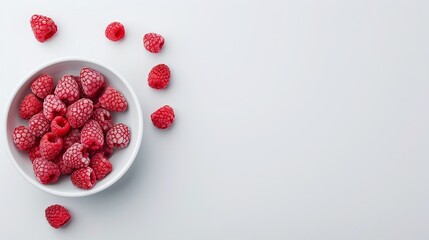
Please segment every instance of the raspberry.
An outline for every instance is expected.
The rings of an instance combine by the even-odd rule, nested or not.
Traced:
[[[15,128],[13,134],[13,139],[14,143],[19,150],[23,151],[28,150],[33,147],[36,143],[36,139],[35,137],[27,127],[23,126],[18,126],[20,127]]]
[[[106,133],[106,141],[109,148],[117,148],[121,149],[127,147],[129,143],[130,139],[130,132],[129,127],[124,124],[120,123],[115,125]]]
[[[29,148],[28,154],[31,161],[33,162],[35,159],[40,158],[42,157],[40,153],[40,147],[41,146],[37,145],[35,146],[30,149]]]
[[[127,108],[127,102],[124,96],[117,90],[109,86],[110,87],[107,87],[104,93],[100,96],[99,101],[102,107],[109,111],[120,112],[124,112]]]
[[[31,91],[38,97],[42,99],[44,99],[47,95],[51,94],[54,88],[54,81],[52,77],[49,75],[45,74],[40,76],[32,82],[31,87]]]
[[[108,159],[104,157],[102,153],[96,153],[91,159],[90,167],[94,170],[96,177],[97,180],[101,180],[102,179],[112,171],[112,165],[108,160]]]
[[[85,167],[77,170],[72,173],[71,178],[72,183],[79,188],[84,189],[91,189],[95,184],[96,180],[96,176],[94,170],[90,167]]]
[[[40,183],[44,184],[48,184],[55,183],[58,179],[61,173],[58,167],[54,162],[48,161],[43,158],[38,158],[33,161],[33,169],[37,179]]]
[[[57,96],[53,95],[49,95],[44,99],[43,106],[43,113],[48,120],[51,121],[53,120],[55,116],[63,116],[66,112],[66,106]]]
[[[29,119],[34,115],[42,111],[42,101],[37,98],[34,94],[29,94],[22,100],[20,105],[19,108],[19,116],[23,119]]]
[[[89,165],[90,159],[88,158],[88,154],[86,149],[83,145],[79,143],[74,143],[71,147],[67,149],[63,156],[64,163],[67,167],[79,169],[80,168],[86,167]]]
[[[104,132],[107,132],[113,125],[113,121],[110,112],[103,108],[98,108],[93,112],[92,119],[96,120]]]
[[[160,51],[164,44],[164,38],[160,35],[156,33],[148,33],[144,35],[143,42],[145,47],[149,52],[153,53],[157,53]]]
[[[56,156],[60,153],[63,147],[63,140],[62,138],[55,135],[54,133],[50,132],[51,133],[46,133],[42,138],[40,142],[40,150],[41,156],[47,160],[54,160]]]
[[[83,126],[88,120],[91,117],[93,109],[93,103],[90,99],[84,98],[82,98],[77,101],[69,106],[68,106],[66,114],[66,117],[73,128],[78,128]]]
[[[63,76],[58,83],[55,89],[54,94],[61,100],[66,104],[70,104],[76,101],[80,98],[79,86],[74,77],[72,76]]]
[[[121,23],[117,22],[111,22],[107,27],[105,31],[105,35],[109,40],[113,41],[117,41],[121,40],[124,36],[125,35],[125,31],[124,27]]]
[[[89,120],[84,126],[82,129],[81,134],[81,142],[84,147],[93,150],[97,150],[103,147],[104,141],[104,137],[103,132],[97,121],[93,120]]]
[[[55,160],[54,161],[58,166],[61,173],[62,174],[66,175],[71,174],[74,170],[73,168],[67,167],[64,163],[63,154],[59,154]]]
[[[46,119],[46,118],[42,112],[39,113],[30,118],[29,123],[29,130],[31,131],[33,135],[37,137],[41,137],[46,133],[50,131],[50,123],[48,119]]]
[[[153,113],[151,115],[151,119],[153,123],[153,125],[160,129],[165,129],[167,128],[174,122],[175,116],[173,108],[167,105],[165,105],[157,110]]]
[[[64,207],[60,205],[56,204],[48,207],[45,211],[45,216],[49,224],[53,227],[57,229],[63,226],[69,222],[71,218],[71,215],[69,211]]]
[[[155,89],[162,89],[166,87],[169,83],[170,79],[170,70],[168,66],[164,64],[159,64],[152,68],[148,76],[148,82],[149,86]]]
[[[33,33],[37,40],[42,43],[51,38],[57,31],[57,27],[53,20],[50,18],[42,15],[38,15],[36,14],[31,17],[30,22]]]
[[[61,116],[58,116],[54,118],[51,123],[51,132],[58,136],[63,136],[68,134],[71,128],[69,122],[65,118]]]
[[[80,141],[81,135],[79,129],[72,129],[69,134],[63,137],[63,149],[66,150],[70,147],[75,143],[81,142]]]
[[[103,89],[106,84],[104,78],[101,73],[90,68],[83,68],[80,73],[80,80],[82,85],[83,91],[86,95],[90,97],[94,97],[100,93]]]

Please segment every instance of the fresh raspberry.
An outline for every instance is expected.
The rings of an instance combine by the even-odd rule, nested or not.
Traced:
[[[19,116],[23,119],[29,119],[34,115],[42,111],[42,106],[43,108],[42,101],[37,98],[34,94],[29,94],[22,100],[20,105],[19,108]]]
[[[69,123],[66,118],[65,118],[61,116],[58,116],[54,118],[51,123],[51,131],[58,136],[63,136],[68,134],[71,128]]]
[[[81,138],[80,130],[78,129],[72,129],[69,134],[63,137],[63,149],[66,150],[70,147],[75,143],[79,143]]]
[[[104,132],[107,132],[113,125],[113,121],[110,112],[103,108],[98,108],[93,112],[92,119],[96,120]]]
[[[66,166],[64,162],[63,155],[64,154],[59,154],[55,160],[52,162],[55,162],[58,166],[61,173],[62,174],[66,175],[71,174],[74,170],[75,169]]]
[[[90,167],[85,167],[77,170],[72,173],[71,178],[72,183],[79,188],[84,189],[92,189],[95,184],[96,180],[96,176],[94,170]]]
[[[82,98],[77,101],[69,106],[68,106],[66,114],[66,117],[73,128],[78,128],[83,126],[90,118],[92,114],[93,108],[93,103],[90,99],[84,98]]]
[[[35,159],[40,158],[42,157],[40,153],[40,147],[41,146],[37,145],[35,146],[30,149],[29,148],[28,154],[31,161],[33,162]]]
[[[36,14],[31,17],[30,22],[33,33],[37,40],[42,43],[51,38],[57,31],[57,27],[53,20],[50,18],[42,15],[38,15]]]
[[[91,159],[90,167],[94,170],[96,177],[97,180],[101,180],[102,179],[112,171],[112,165],[108,160],[108,159],[104,157],[102,153],[96,153]]]
[[[173,108],[167,105],[165,105],[157,110],[153,113],[151,115],[151,119],[153,123],[153,125],[160,129],[165,129],[167,128],[174,122],[175,116]]]
[[[102,107],[109,111],[120,112],[124,112],[127,108],[127,102],[124,96],[117,90],[109,86],[110,87],[107,87],[104,93],[100,96],[99,101]]]
[[[49,224],[53,227],[57,229],[63,226],[69,222],[71,218],[71,215],[69,211],[64,207],[60,205],[56,204],[48,207],[45,211],[45,216]]]
[[[18,126],[20,127],[15,128],[13,134],[13,139],[14,143],[19,150],[24,151],[28,150],[33,147],[36,143],[36,139],[35,137],[27,127],[23,126]]]
[[[97,121],[93,120],[89,120],[84,126],[82,129],[81,134],[81,142],[85,148],[88,148],[92,150],[97,150],[103,147],[104,142],[104,138],[103,131],[97,122]]]
[[[106,134],[106,141],[109,148],[117,148],[121,149],[127,147],[130,141],[131,134],[129,128],[125,124],[121,123],[114,125]]]
[[[63,76],[59,81],[55,89],[54,94],[61,100],[66,104],[70,104],[76,101],[80,98],[79,86],[74,77],[69,75],[67,76]]]
[[[120,40],[124,37],[125,33],[125,31],[124,27],[121,23],[117,22],[111,22],[107,27],[105,31],[105,36],[110,40],[115,42]]]
[[[148,33],[144,35],[143,42],[145,47],[149,52],[153,53],[157,53],[160,51],[164,44],[164,38],[160,35],[156,33]]]
[[[80,79],[84,93],[88,96],[90,97],[94,97],[100,93],[102,91],[106,84],[105,80],[102,74],[99,72],[90,68],[83,68],[80,73]]]
[[[57,165],[53,162],[47,160],[43,158],[38,158],[33,161],[33,169],[37,179],[40,183],[44,184],[48,184],[55,183],[58,179],[61,173]]]
[[[66,112],[66,106],[57,96],[53,95],[49,95],[44,99],[43,106],[43,113],[48,120],[51,121],[53,120],[55,116],[63,116]]]
[[[51,133],[46,133],[42,138],[40,142],[40,152],[42,157],[49,161],[54,160],[61,151],[63,147],[63,140],[62,138],[55,135],[54,133],[50,132]]]
[[[166,87],[169,83],[170,79],[170,70],[168,66],[164,64],[161,64],[154,66],[149,73],[148,78],[148,82],[149,86],[155,89],[162,89]]]
[[[33,135],[37,137],[41,137],[46,133],[50,131],[50,123],[48,119],[46,119],[46,118],[42,112],[39,113],[30,118],[29,123],[29,130],[31,131]]]
[[[33,81],[31,85],[31,91],[38,97],[42,99],[43,99],[48,95],[52,93],[54,88],[54,81],[51,75],[43,74]]]
[[[86,149],[83,145],[79,143],[74,143],[71,147],[67,149],[63,156],[64,163],[67,167],[79,169],[80,168],[86,167],[90,164],[90,159],[88,158],[88,154]]]

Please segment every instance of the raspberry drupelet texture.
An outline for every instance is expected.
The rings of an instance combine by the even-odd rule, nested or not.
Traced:
[[[130,131],[130,129],[125,124],[121,123],[114,125],[106,134],[106,140],[108,147],[112,149],[115,148],[121,149],[127,147],[130,141],[131,136]]]
[[[28,154],[31,161],[33,162],[35,159],[40,158],[42,157],[40,153],[40,147],[41,146],[37,145],[35,146],[30,149],[29,148]]]
[[[71,127],[67,119],[61,116],[58,116],[54,118],[51,123],[51,132],[58,136],[62,136],[61,137],[68,134],[71,128]]]
[[[64,164],[68,167],[76,169],[77,169],[89,166],[90,161],[87,150],[85,149],[83,145],[79,143],[74,143],[71,147],[67,149],[63,156]]]
[[[40,152],[42,157],[47,160],[54,160],[62,150],[63,148],[63,139],[60,137],[51,132],[49,132],[44,135],[40,141]]]
[[[149,52],[154,53],[158,53],[161,49],[163,46],[165,41],[163,37],[159,34],[155,33],[148,33],[144,35],[143,40],[144,46]]]
[[[84,126],[82,129],[81,134],[81,142],[84,147],[89,149],[92,150],[97,150],[102,148],[104,144],[104,137],[103,132],[97,121],[93,120],[89,120]]]
[[[121,40],[125,35],[125,31],[124,27],[121,23],[117,22],[111,22],[106,28],[105,32],[105,36],[110,40],[115,42]]]
[[[69,75],[67,76],[63,76],[59,81],[55,89],[54,94],[67,105],[71,104],[78,100],[80,97],[79,86],[74,77]]]
[[[18,126],[20,127],[15,128],[13,134],[13,140],[15,145],[18,149],[19,150],[24,151],[28,150],[33,147],[36,143],[36,139],[35,137],[27,127],[23,126]]]
[[[50,206],[45,209],[45,216],[48,222],[52,227],[57,229],[65,225],[70,221],[71,217],[71,215],[69,211],[64,207],[60,205],[56,204]]]
[[[28,127],[32,134],[37,137],[41,137],[46,133],[50,131],[50,121],[47,119],[46,118],[42,112],[39,113],[30,118]]]
[[[29,119],[36,114],[42,111],[43,105],[41,100],[37,98],[34,94],[27,94],[21,102],[19,108],[19,116],[23,119]]]
[[[106,84],[105,80],[102,74],[99,72],[93,69],[89,68],[83,68],[80,73],[80,80],[84,94],[85,94],[90,97],[94,97],[98,95],[104,88]]]
[[[63,146],[63,150],[66,150],[70,147],[75,143],[79,143],[81,138],[80,130],[78,129],[72,129],[69,133],[69,134],[63,137],[63,142],[64,142]]]
[[[61,174],[59,168],[54,162],[46,160],[47,159],[42,158],[38,158],[33,161],[33,170],[38,181],[43,184],[48,184],[55,183],[58,179]]]
[[[175,116],[174,110],[170,106],[166,105],[157,110],[153,113],[151,115],[151,119],[153,123],[153,125],[160,129],[165,129],[169,127],[174,122]]]
[[[90,118],[92,114],[93,108],[93,103],[90,99],[84,98],[79,99],[79,100],[67,107],[66,117],[73,128],[78,128],[83,126]]]
[[[43,105],[43,113],[48,120],[51,121],[53,120],[55,116],[63,116],[66,112],[66,105],[56,96],[51,94],[47,96],[44,100]]]
[[[112,165],[107,158],[106,159],[102,153],[96,153],[91,159],[90,167],[94,170],[97,180],[101,180],[102,179],[112,171]]]
[[[57,31],[57,27],[54,21],[50,18],[46,16],[35,14],[31,17],[30,22],[30,24],[35,37],[38,41],[42,43],[51,38]]]
[[[71,180],[73,184],[79,188],[84,189],[89,189],[93,188],[96,182],[96,176],[94,170],[90,167],[85,167],[74,171],[71,176]]]
[[[67,167],[64,163],[63,154],[59,154],[55,160],[52,162],[55,162],[59,168],[60,172],[65,175],[71,174],[74,170],[74,168]]]
[[[113,120],[111,115],[109,111],[103,108],[99,108],[95,110],[94,111],[92,117],[93,120],[97,121],[101,128],[102,128],[103,132],[107,132],[113,125]]]
[[[47,96],[53,92],[54,88],[54,82],[53,77],[47,74],[43,74],[33,81],[31,85],[31,91],[38,97],[42,99],[43,99]]]
[[[166,88],[169,83],[170,79],[170,70],[168,66],[164,64],[161,64],[154,66],[149,73],[148,78],[148,85],[153,88],[156,89],[162,89]]]
[[[126,100],[122,93],[121,93],[117,90],[109,86],[110,87],[107,87],[104,93],[100,96],[99,101],[102,107],[109,111],[118,112],[122,112],[126,110],[128,105]]]

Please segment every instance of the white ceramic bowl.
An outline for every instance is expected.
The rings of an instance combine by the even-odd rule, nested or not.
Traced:
[[[60,58],[42,65],[27,75],[12,94],[6,110],[5,127],[5,140],[10,157],[17,170],[32,184],[42,190],[55,195],[69,197],[77,197],[90,195],[101,191],[109,187],[124,175],[135,159],[140,147],[143,131],[143,121],[141,108],[137,97],[130,85],[123,77],[110,67],[92,60],[77,58]],[[31,82],[41,74],[48,74],[52,76],[56,84],[60,78],[65,75],[79,75],[80,71],[83,67],[87,67],[95,69],[103,74],[108,85],[112,86],[120,91],[125,97],[128,103],[128,108],[125,112],[119,113],[112,113],[114,123],[123,123],[130,127],[131,135],[131,140],[127,148],[116,150],[110,159],[113,166],[112,172],[100,181],[98,181],[92,189],[88,190],[79,189],[72,184],[69,176],[61,176],[59,181],[54,184],[46,185],[39,183],[35,177],[30,160],[27,153],[17,150],[13,142],[12,135],[14,128],[20,125],[28,126],[28,120],[23,120],[19,117],[18,112],[19,104],[24,97],[31,92],[30,88]]]

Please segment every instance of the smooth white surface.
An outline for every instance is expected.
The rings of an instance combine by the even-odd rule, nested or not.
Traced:
[[[84,59],[76,57],[69,57],[55,59],[39,66],[23,78],[19,87],[14,90],[10,99],[7,105],[4,128],[5,133],[6,149],[10,154],[10,158],[17,169],[29,182],[42,190],[55,195],[69,197],[76,197],[92,195],[101,191],[109,187],[124,175],[135,159],[140,149],[143,131],[143,121],[141,109],[138,98],[129,84],[118,72],[111,67],[90,59]],[[115,124],[122,123],[127,125],[132,133],[131,139],[127,148],[115,151],[113,156],[109,159],[115,167],[111,171],[103,180],[96,183],[94,187],[88,190],[82,190],[73,185],[69,177],[60,177],[58,181],[54,184],[43,185],[36,179],[32,165],[27,153],[19,150],[15,147],[12,137],[13,132],[16,127],[21,125],[28,126],[28,120],[22,120],[16,110],[19,106],[23,98],[31,92],[30,86],[33,81],[43,74],[48,74],[54,78],[54,83],[58,84],[59,79],[67,75],[78,75],[84,67],[88,67],[102,73],[107,84],[121,92],[124,96],[128,103],[126,111],[118,113],[112,113],[112,118]]]
[[[24,180],[5,157],[4,144],[0,144],[3,158],[0,167],[0,239],[7,239],[272,239],[429,240],[429,189],[429,142],[429,2],[424,0],[362,0],[242,1],[220,0],[208,2],[198,1],[46,1],[8,2],[2,4],[1,45],[2,49],[0,101],[4,103],[23,76],[43,62],[59,57],[77,55],[101,60],[114,67],[128,79],[137,93],[142,105],[145,129],[141,150],[133,166],[122,179],[105,191],[89,197],[75,199],[56,197],[38,190]],[[41,44],[34,40],[28,22],[31,15],[36,12],[51,16],[59,26],[59,32],[51,41]],[[44,221],[43,210],[52,203],[60,203],[68,207],[74,216],[72,222],[63,230],[54,230]],[[151,67],[159,63],[167,63],[172,69],[171,87],[164,91],[155,91],[147,86],[146,77]],[[170,131],[160,131],[151,126],[150,113],[164,104],[169,104],[176,109],[177,119]],[[151,31],[160,32],[166,39],[165,47],[159,55],[150,54],[141,46],[143,34]],[[126,27],[126,38],[117,44],[104,38],[104,27],[113,20],[120,20]]]

